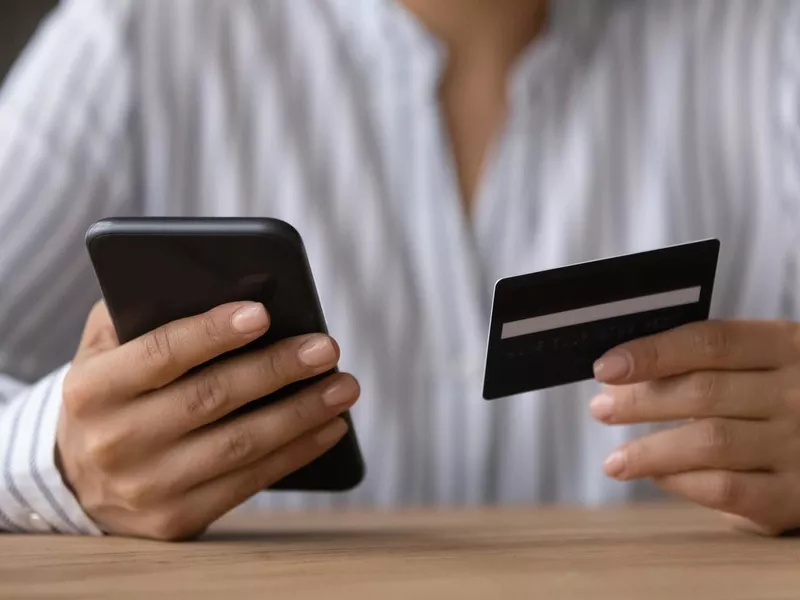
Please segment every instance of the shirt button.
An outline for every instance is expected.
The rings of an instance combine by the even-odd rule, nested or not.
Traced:
[[[28,516],[28,523],[31,529],[36,532],[45,533],[51,532],[52,530],[49,524],[38,514],[34,512],[30,512]]]

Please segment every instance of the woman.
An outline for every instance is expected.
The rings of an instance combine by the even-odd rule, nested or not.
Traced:
[[[102,305],[91,313],[79,351],[67,367],[86,312],[98,295],[81,246],[84,227],[101,216],[132,214],[278,216],[294,224],[304,236],[333,335],[341,347],[340,365],[359,379],[364,400],[353,409],[369,472],[366,481],[352,495],[331,497],[262,494],[252,501],[269,506],[599,502],[649,496],[652,480],[666,491],[736,515],[771,532],[800,526],[798,12],[796,2],[535,0],[85,0],[65,3],[39,34],[0,96],[0,371],[7,373],[0,410],[0,528],[179,538],[199,531],[272,481],[320,453],[344,432],[336,415],[354,403],[360,391],[349,375],[341,379],[337,403],[325,402],[323,388],[244,421],[216,425],[211,417],[339,360],[338,349],[325,338],[299,340],[270,354],[242,359],[227,371],[180,376],[203,359],[263,334],[269,319],[259,305],[226,306],[119,348]],[[713,236],[723,241],[714,313],[720,319],[633,343],[599,361],[597,379],[613,384],[602,393],[596,382],[550,390],[486,404],[479,395],[491,286],[496,278]],[[653,422],[690,421],[660,433],[651,431]],[[299,348],[314,348],[310,363]]]

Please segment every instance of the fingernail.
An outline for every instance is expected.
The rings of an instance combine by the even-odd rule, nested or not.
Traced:
[[[328,336],[321,335],[314,337],[303,344],[299,351],[299,357],[302,362],[308,366],[313,367],[321,367],[328,364],[334,363],[336,359],[336,352],[332,342]]]
[[[315,437],[316,443],[321,446],[327,446],[336,442],[344,436],[348,429],[346,422],[342,419],[337,419],[318,432]]]
[[[237,310],[232,317],[231,322],[234,329],[238,332],[244,334],[251,334],[266,329],[268,325],[268,316],[266,310],[263,305],[256,303],[248,303]]]
[[[349,403],[357,397],[359,392],[359,387],[356,381],[352,378],[348,376],[346,377],[341,377],[325,390],[322,397],[324,404],[330,407],[333,407]]]
[[[598,380],[607,382],[617,380],[625,376],[630,372],[632,365],[632,361],[627,352],[621,351],[613,351],[602,357],[594,363],[594,372],[595,376]]]
[[[602,421],[606,421],[610,419],[613,413],[614,401],[612,397],[603,393],[602,395],[597,396],[590,402],[590,410],[594,418]]]
[[[615,451],[607,458],[604,464],[604,468],[605,472],[609,477],[618,478],[622,475],[625,467],[625,459],[623,451]]]

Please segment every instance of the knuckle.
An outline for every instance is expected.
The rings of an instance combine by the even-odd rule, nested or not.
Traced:
[[[268,486],[276,482],[285,474],[280,468],[280,464],[282,460],[280,456],[281,453],[277,453],[275,457],[270,457],[269,463],[258,469],[250,469],[242,475],[238,482],[237,496],[244,498],[249,497]]]
[[[227,384],[219,370],[213,367],[196,376],[189,386],[189,390],[185,396],[185,410],[188,415],[193,418],[215,417],[227,403],[229,397]]]
[[[625,471],[629,477],[651,469],[655,463],[655,459],[652,446],[645,440],[628,444],[625,449]]]
[[[120,438],[114,433],[103,433],[95,432],[86,436],[84,444],[86,455],[90,463],[101,471],[107,471],[111,470],[118,464],[123,451],[121,445]]]
[[[254,457],[256,450],[256,446],[254,438],[250,430],[243,426],[237,425],[228,432],[223,439],[223,455],[229,464],[236,464],[247,463]]]
[[[225,339],[225,331],[214,317],[209,314],[205,314],[201,319],[201,325],[205,336],[212,344],[217,345]]]
[[[649,364],[650,368],[657,372],[659,372],[663,363],[663,359],[661,350],[660,343],[653,339],[649,345],[648,343],[649,350],[646,354],[646,360]]]
[[[161,327],[145,335],[140,346],[141,352],[141,358],[143,362],[147,367],[159,370],[167,367],[173,359],[174,354],[171,336],[167,328]]]
[[[270,382],[271,387],[281,387],[289,382],[290,377],[288,372],[289,370],[285,356],[285,352],[273,347],[264,353],[264,360],[259,362],[265,379]]]
[[[64,410],[71,416],[79,417],[85,414],[90,404],[89,400],[91,396],[83,379],[77,374],[73,368],[69,370],[64,379],[62,387],[62,405]]]
[[[743,488],[739,478],[736,477],[734,473],[725,471],[719,473],[711,485],[711,496],[710,500],[713,505],[724,511],[731,511],[737,508],[741,504],[743,493]]]
[[[242,487],[238,492],[242,497],[251,495],[280,480],[307,464],[324,452],[314,444],[302,442],[291,445],[290,449],[273,453],[260,469],[254,469],[241,481]]]
[[[628,386],[622,393],[616,394],[614,405],[617,416],[632,417],[638,414],[642,406],[642,396],[644,392],[642,384],[636,384]]]
[[[660,372],[664,361],[662,346],[663,343],[657,335],[652,337],[632,342],[629,347],[635,357],[635,362],[638,369],[650,373],[656,373]]]
[[[275,352],[273,348],[264,353],[264,360],[260,362],[264,375],[271,380],[277,378],[281,369],[279,353]]]
[[[721,394],[720,387],[720,375],[710,372],[696,373],[689,376],[688,381],[690,398],[702,404],[712,404],[718,400]]]
[[[313,402],[309,397],[298,397],[296,400],[290,403],[291,415],[294,422],[302,424],[318,420],[320,411],[319,411],[317,402]]]
[[[712,457],[716,457],[725,455],[729,452],[733,445],[733,437],[730,427],[723,420],[717,419],[708,419],[703,422],[700,431],[700,442],[702,450],[708,455]]]
[[[708,323],[701,327],[696,328],[692,335],[692,348],[697,355],[712,361],[719,361],[728,358],[731,353],[731,347],[730,338],[724,327],[718,324]]]
[[[149,520],[147,535],[155,540],[171,542],[183,541],[196,533],[185,516],[181,515],[180,511],[166,510],[162,510],[151,516]]]
[[[138,478],[120,478],[114,485],[115,494],[128,511],[135,512],[142,512],[149,506],[154,505],[156,493],[154,484],[144,479]]]

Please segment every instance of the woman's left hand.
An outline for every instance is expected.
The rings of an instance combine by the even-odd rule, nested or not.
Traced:
[[[595,376],[608,387],[590,403],[593,416],[606,424],[687,421],[676,428],[657,432],[629,443],[612,453],[603,465],[608,476],[621,480],[649,477],[667,491],[707,507],[729,513],[764,533],[775,534],[800,527],[800,324],[782,321],[712,321],[696,323],[622,345],[603,356],[595,365]]]

